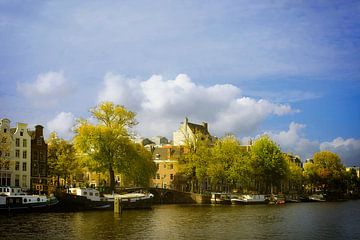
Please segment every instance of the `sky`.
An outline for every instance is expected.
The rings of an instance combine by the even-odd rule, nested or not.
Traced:
[[[90,118],[89,109],[104,101],[111,101],[137,113],[138,124],[134,130],[141,137],[165,136],[170,139],[186,116],[193,123],[207,122],[211,134],[220,137],[230,133],[236,135],[244,145],[251,138],[267,134],[285,151],[301,156],[304,161],[318,151],[329,150],[338,154],[346,166],[360,166],[360,1],[275,1],[247,0],[226,1],[39,1],[0,0],[0,118],[10,118],[13,127],[18,122],[28,123],[30,128],[38,124],[45,126],[46,134],[55,130],[64,139],[72,139],[72,130],[78,118]]]

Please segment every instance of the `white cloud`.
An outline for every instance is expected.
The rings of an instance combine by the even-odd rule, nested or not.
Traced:
[[[322,150],[328,150],[336,153],[341,156],[342,160],[346,161],[348,166],[359,166],[360,164],[360,140],[354,139],[353,138],[345,139],[344,139],[340,137],[335,139],[331,142],[325,142],[321,143],[320,148]]]
[[[74,128],[76,122],[75,119],[74,115],[70,112],[60,112],[60,113],[56,115],[54,119],[50,120],[47,124],[47,127],[50,132],[55,132],[61,137],[67,139],[71,139],[73,135],[73,126]]]
[[[31,100],[34,105],[39,106],[51,106],[55,105],[62,99],[67,96],[71,93],[73,89],[66,78],[64,77],[63,72],[56,72],[50,71],[46,73],[39,74],[34,82],[27,82],[17,83],[17,91],[21,94],[27,97]]]
[[[339,155],[343,163],[347,166],[360,165],[360,141],[352,138],[349,139],[337,138],[330,142],[324,142],[312,141],[302,136],[302,131],[306,126],[302,124],[291,122],[287,131],[281,131],[277,133],[271,132],[265,132],[265,134],[269,135],[274,141],[280,145],[282,151],[292,153],[296,155],[300,155],[304,159],[311,158],[315,152],[322,151],[326,150],[331,151]]]
[[[132,110],[138,112],[138,119],[140,123],[137,128],[144,136],[163,135],[168,136],[178,128],[179,122],[183,120],[185,116],[188,116],[192,122],[199,122],[204,121],[209,123],[210,130],[213,134],[222,135],[227,132],[231,132],[235,134],[242,133],[253,133],[257,128],[261,122],[271,115],[280,116],[296,112],[290,105],[284,104],[277,104],[262,99],[258,100],[241,96],[241,91],[238,87],[228,84],[205,86],[199,85],[193,82],[187,74],[180,74],[174,79],[166,79],[160,75],[153,75],[149,79],[141,81],[132,79],[125,78],[124,76],[107,73],[104,78],[104,87],[98,95],[98,100],[110,100],[128,107]]]
[[[104,80],[104,86],[98,95],[98,102],[109,101],[113,102],[120,103],[128,108],[133,108],[138,109],[139,102],[134,100],[141,98],[141,92],[138,81],[135,79],[130,79],[123,76],[114,74],[110,72],[105,75]]]

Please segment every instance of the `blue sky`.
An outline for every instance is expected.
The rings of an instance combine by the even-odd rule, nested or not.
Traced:
[[[222,136],[226,133],[234,133],[245,143],[249,137],[253,138],[265,133],[270,135],[283,149],[306,158],[320,150],[336,151],[347,165],[360,165],[360,1],[77,1],[0,1],[0,118],[10,118],[12,123],[21,122],[44,125],[47,131],[56,131],[65,138],[71,138],[71,130],[76,118],[89,118],[88,109],[102,101],[109,100],[121,104],[136,112],[139,123],[136,129],[139,135],[149,137],[159,135],[170,137],[186,115],[193,122],[208,121],[210,130],[214,135]]]

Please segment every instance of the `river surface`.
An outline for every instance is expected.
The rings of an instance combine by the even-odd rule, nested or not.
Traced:
[[[97,211],[69,213],[20,214],[12,216],[0,216],[0,239],[95,239],[99,240],[104,239],[313,239],[360,239],[360,199],[355,201],[314,203],[297,203],[281,205],[251,205],[246,206],[202,205],[155,205],[152,210],[136,210],[124,211],[122,215],[115,214],[111,211]]]

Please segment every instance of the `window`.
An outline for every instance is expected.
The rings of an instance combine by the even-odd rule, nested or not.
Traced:
[[[26,159],[27,157],[27,151],[23,151],[23,159]]]
[[[19,175],[16,175],[15,178],[15,186],[17,187],[21,186],[20,185]]]
[[[159,175],[158,173],[156,178],[159,179],[160,179],[160,173]]]
[[[16,138],[16,147],[20,147],[20,139],[18,138]]]
[[[27,167],[26,162],[23,162],[22,166],[22,170],[25,171],[26,171]]]
[[[16,160],[15,166],[15,170],[19,170],[20,163],[17,161]]]
[[[9,170],[10,168],[10,163],[9,162],[5,162],[4,165],[5,170]]]
[[[170,179],[173,180],[174,176],[173,174],[170,174]]]
[[[17,149],[15,152],[16,159],[17,158],[19,158],[20,154],[20,150]]]
[[[22,187],[27,187],[27,177],[28,176],[24,175],[22,177]]]
[[[166,163],[164,163],[164,168],[166,168]]]
[[[23,147],[27,147],[27,139],[23,139]]]
[[[23,136],[23,131],[21,131],[20,134],[20,136]]]
[[[173,169],[173,164],[170,164],[170,169]]]
[[[33,151],[33,160],[38,160],[38,152],[37,151]]]
[[[7,129],[4,129],[4,133],[8,132],[7,131]]]

